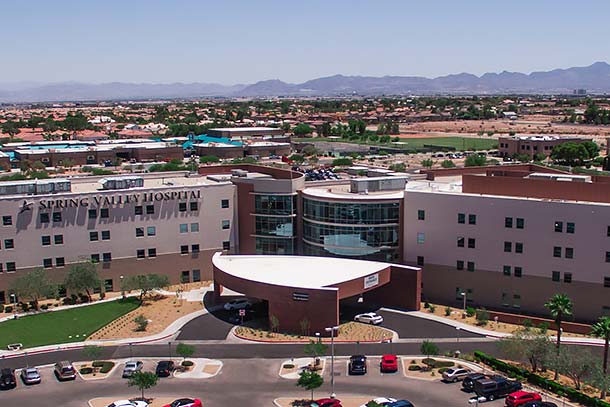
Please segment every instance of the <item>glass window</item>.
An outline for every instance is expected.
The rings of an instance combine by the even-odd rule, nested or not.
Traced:
[[[475,248],[476,244],[476,240],[473,238],[468,238],[468,248]]]
[[[222,229],[229,229],[230,227],[230,221],[228,220],[223,220],[222,223]]]
[[[191,233],[192,232],[194,233],[199,232],[199,223],[192,223],[190,225],[191,229]]]
[[[112,292],[113,290],[113,280],[111,279],[105,279],[104,282],[104,291],[107,292]]]
[[[425,234],[420,232],[421,233],[417,233],[417,243],[419,244],[423,244],[425,241]]]
[[[155,205],[147,205],[146,208],[146,214],[153,214],[155,213],[154,206]]]
[[[323,221],[329,221],[332,217],[334,223],[350,223],[349,218],[354,216],[359,217],[361,204],[352,204],[336,203],[336,208],[331,208],[335,203],[322,202],[309,199],[304,199],[303,204],[303,216],[308,219]],[[255,214],[282,215],[290,215],[296,213],[296,195],[255,195]]]
[[[514,269],[514,276],[517,277],[522,277],[522,267],[520,267],[516,266]]]
[[[604,279],[604,287],[610,287],[610,276],[605,276]]]
[[[200,249],[200,245],[198,244],[193,244],[192,246],[191,244],[191,249],[192,253],[199,253]]]
[[[99,263],[100,259],[100,255],[98,254],[91,254],[91,262],[94,263]]]
[[[156,234],[156,227],[154,226],[148,226],[147,229],[147,236],[155,236]]]
[[[553,249],[553,257],[561,257],[562,252],[562,248],[560,247],[555,246]]]
[[[517,218],[516,221],[516,228],[519,229],[524,229],[524,218]]]
[[[565,272],[564,275],[564,283],[571,283],[572,281],[572,273],[568,272]]]
[[[552,274],[552,281],[557,282],[561,281],[560,280],[560,274],[562,274],[558,271],[553,271]]]
[[[418,210],[418,220],[425,220],[425,210],[420,210],[422,209]]]
[[[50,217],[49,213],[40,213],[40,223],[49,223],[50,221]]]
[[[505,241],[504,244],[504,252],[512,252],[512,242]]]
[[[468,219],[468,223],[471,225],[476,225],[476,221],[477,219],[476,214],[469,214]]]
[[[563,222],[559,221],[555,221],[554,226],[555,233],[556,232],[563,232]]]
[[[295,229],[294,223],[295,219],[294,217],[285,217],[255,216],[255,235],[262,235],[284,237],[292,237]]]
[[[511,266],[505,265],[503,267],[503,274],[507,276],[510,276],[511,274]]]
[[[221,208],[229,208],[229,200],[227,199],[222,199],[221,202]]]
[[[568,247],[566,248],[565,249],[565,258],[572,259],[574,254],[574,249],[569,247]]]
[[[513,226],[513,218],[511,217],[505,217],[505,227],[508,228],[512,228]]]
[[[514,294],[513,297],[513,308],[519,309],[520,308],[520,304],[521,296],[518,294]]]
[[[62,216],[61,212],[53,212],[52,216],[53,222],[61,222],[62,220]]]
[[[134,211],[135,215],[142,215],[143,213],[143,206],[139,205],[134,207]]]
[[[109,216],[109,208],[101,208],[100,211],[100,218],[108,218]]]
[[[458,237],[457,240],[457,247],[465,247],[465,238],[463,237]]]
[[[199,269],[196,269],[192,270],[192,278],[193,282],[200,282],[201,280],[201,273]]]
[[[181,244],[180,249],[181,254],[188,254],[189,250],[189,249],[188,245],[182,245]]]
[[[523,243],[519,242],[516,242],[515,245],[515,252],[518,253],[523,253]]]
[[[419,266],[423,266],[424,264],[424,257],[422,256],[417,256],[417,259],[416,264]]]
[[[607,263],[610,262],[610,252],[607,251],[605,257],[606,260],[605,260]]]
[[[457,260],[456,265],[456,269],[459,270],[463,270],[464,268],[464,261],[462,260]]]
[[[143,249],[137,249],[136,256],[139,259],[145,258],[145,250]]]
[[[575,232],[575,223],[571,222],[567,222],[566,227],[566,233],[569,233],[574,234]]]
[[[2,216],[3,227],[4,226],[11,226],[12,224],[12,216],[11,216],[5,215],[7,216]]]
[[[144,228],[142,227],[136,227],[135,229],[136,233],[136,237],[143,237],[144,235]]]
[[[97,210],[95,209],[88,209],[88,217],[89,219],[93,219],[97,218]]]
[[[187,270],[181,272],[181,283],[189,283],[190,281],[190,272]]]
[[[52,259],[53,258],[47,258],[43,259],[43,267],[46,268],[51,268],[53,264]]]
[[[457,222],[460,224],[465,224],[465,220],[466,216],[464,213],[458,213]]]
[[[194,201],[192,201],[192,203],[191,201],[189,205],[190,207],[190,211],[197,211],[198,209],[198,202]]]
[[[98,241],[99,239],[99,235],[97,231],[91,231],[93,232],[89,232],[89,240],[92,241]]]
[[[57,267],[61,267],[65,266],[65,258],[63,257],[58,257],[55,259],[56,265]]]
[[[6,271],[9,272],[15,272],[16,270],[16,263],[14,262],[7,262],[6,265]]]
[[[102,240],[110,240],[110,231],[108,230],[101,232],[101,236]]]
[[[502,306],[507,307],[511,306],[510,305],[509,294],[505,292],[502,292],[501,297]]]
[[[42,246],[47,246],[51,245],[51,236],[47,235],[43,235],[45,236],[41,236],[41,240]]]
[[[185,202],[180,202],[179,205],[179,211],[181,212],[185,212],[187,209],[187,203]]]
[[[474,272],[475,270],[475,264],[476,263],[468,261],[470,262],[467,262],[467,270],[471,272]]]
[[[225,250],[230,250],[230,241],[223,241],[222,244],[222,249]]]
[[[148,251],[148,257],[154,258],[154,256],[155,258],[157,254],[156,252],[156,248],[149,248]]]
[[[290,255],[294,253],[293,239],[283,239],[263,237],[255,237],[256,254]],[[307,255],[311,255],[312,253],[306,250],[305,253]]]
[[[179,232],[182,233],[188,233],[188,224],[180,224],[179,227]]]
[[[607,236],[610,237],[610,226],[607,226]]]
[[[14,240],[12,239],[4,239],[4,248],[7,249],[13,249],[14,247]]]
[[[102,258],[103,262],[110,262],[112,259],[111,253],[107,252],[102,254]]]

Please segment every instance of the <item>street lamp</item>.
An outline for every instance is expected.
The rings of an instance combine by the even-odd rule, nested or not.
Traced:
[[[168,342],[169,356],[169,360],[171,360],[172,359],[171,354],[171,341]]]
[[[10,295],[13,299],[13,307],[14,319],[17,319],[17,298],[15,293],[11,293]]]
[[[334,327],[329,327],[325,328],[325,331],[331,333],[331,393],[330,397],[334,399],[336,395],[335,396],[334,377],[334,335],[335,331],[338,331],[339,327],[337,326],[332,326]]]
[[[456,327],[457,335],[457,341],[459,344],[460,338],[460,333],[461,327]]]
[[[465,314],[466,310],[467,292],[468,291],[464,291],[459,294],[463,297],[463,311]]]
[[[123,283],[124,279],[124,276],[122,275],[119,276],[120,280],[120,287],[123,300],[125,297],[125,292]]]

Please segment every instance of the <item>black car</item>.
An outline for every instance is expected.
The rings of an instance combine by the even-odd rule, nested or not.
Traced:
[[[488,401],[492,401],[498,398],[506,397],[509,394],[522,389],[522,385],[520,382],[511,380],[501,377],[494,377],[492,378],[485,378],[479,379],[474,382],[474,390],[478,397],[485,397]]]
[[[0,389],[6,390],[8,389],[12,389],[16,387],[16,378],[13,370],[9,368],[4,368],[0,370]]]
[[[348,367],[348,373],[351,375],[356,375],[360,374],[363,375],[367,373],[367,365],[366,360],[367,360],[366,356],[362,355],[352,355],[349,362]]]
[[[474,383],[475,381],[486,377],[484,374],[480,373],[472,373],[470,374],[469,374],[463,379],[462,384],[462,390],[466,392],[470,392],[474,391]]]
[[[171,361],[165,360],[167,361],[162,361],[158,362],[156,369],[156,375],[159,377],[166,377],[170,376],[173,371],[175,370],[175,366],[173,361]]]
[[[551,402],[535,401],[531,401],[522,405],[521,407],[558,407],[557,404]]]

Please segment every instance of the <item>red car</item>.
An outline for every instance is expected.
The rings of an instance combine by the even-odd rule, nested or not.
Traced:
[[[387,354],[382,356],[380,364],[380,370],[382,373],[387,372],[397,372],[398,370],[398,363],[397,356],[392,354]]]
[[[336,399],[326,398],[322,398],[324,399],[319,399],[308,405],[311,407],[342,407],[340,400]]]
[[[508,395],[505,400],[505,406],[512,407],[517,407],[522,405],[528,402],[535,401],[541,401],[541,397],[540,394],[536,393],[521,391],[517,391]]]
[[[164,406],[165,407],[202,407],[202,402],[198,399],[185,398],[181,398],[176,400],[169,404]]]

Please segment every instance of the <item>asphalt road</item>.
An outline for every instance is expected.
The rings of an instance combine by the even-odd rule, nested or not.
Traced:
[[[213,314],[206,314],[192,320],[183,326],[177,339],[182,340],[224,340],[227,336],[234,325],[219,318]]]
[[[377,312],[385,318],[381,326],[396,331],[400,338],[457,338],[458,331],[452,326],[425,319],[393,312],[383,311]],[[461,330],[459,334],[461,338],[469,337],[470,338],[483,338],[483,335],[476,334]]]

